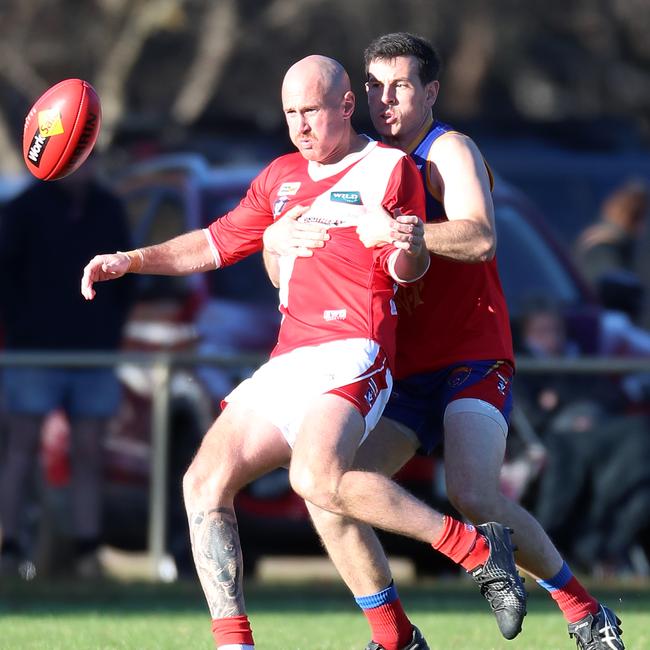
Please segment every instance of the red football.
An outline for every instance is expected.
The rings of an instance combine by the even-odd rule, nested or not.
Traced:
[[[101,121],[101,107],[99,98],[93,87],[88,82],[78,79],[67,79],[56,84],[46,91],[35,103],[26,117],[23,136],[23,153],[25,162],[31,173],[41,180],[55,180],[68,175],[74,171],[86,160],[94,145],[99,132]]]

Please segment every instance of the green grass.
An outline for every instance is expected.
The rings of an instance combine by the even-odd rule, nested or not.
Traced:
[[[197,584],[162,585],[105,583],[99,584],[78,583],[52,584],[36,582],[0,585],[0,649],[92,650],[117,649],[148,650],[212,648],[207,611]],[[432,650],[569,650],[575,647],[568,638],[564,621],[550,599],[538,589],[533,589],[523,633],[514,641],[507,642],[501,638],[486,605],[470,585],[463,583],[431,583],[421,586],[401,587],[400,592],[407,611],[425,634]],[[362,650],[369,639],[367,624],[344,589],[336,584],[315,582],[311,584],[247,585],[247,604],[259,650]],[[650,587],[627,586],[594,590],[623,617],[626,641],[631,650],[650,648]]]

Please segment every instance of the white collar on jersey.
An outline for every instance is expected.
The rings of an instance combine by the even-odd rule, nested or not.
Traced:
[[[372,149],[377,145],[377,142],[364,134],[360,136],[368,140],[368,144],[361,150],[347,155],[336,163],[330,164],[322,164],[311,161],[308,162],[308,171],[310,178],[314,181],[319,181],[339,173],[343,170],[369,154]]]

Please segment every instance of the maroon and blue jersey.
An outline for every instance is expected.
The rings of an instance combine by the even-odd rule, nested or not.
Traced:
[[[498,274],[496,260],[471,264],[431,255],[431,266],[423,278],[408,286],[399,288],[396,299],[398,305],[397,346],[394,388],[383,415],[405,425],[417,434],[423,452],[430,452],[440,441],[443,436],[445,411],[451,403],[461,399],[477,399],[496,408],[507,423],[512,407],[511,383],[514,367],[511,331],[505,299]],[[443,123],[431,120],[407,150],[416,164],[426,190],[426,223],[438,223],[448,220],[434,178],[434,164],[430,159],[430,150],[437,138],[455,129]]]
[[[478,360],[503,359],[514,364],[511,333],[506,303],[498,274],[496,260],[471,264],[431,255],[431,265],[424,277],[411,285],[398,289],[397,300],[399,317],[397,329],[398,345],[395,372],[396,379],[423,372],[431,372],[467,359]],[[454,129],[434,120],[409,151],[420,172],[426,191],[426,223],[434,223],[448,220],[441,199],[431,181],[433,164],[429,159],[430,149],[437,138]]]

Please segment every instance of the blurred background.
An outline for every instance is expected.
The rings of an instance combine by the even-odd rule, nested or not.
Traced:
[[[372,133],[364,98],[363,47],[381,33],[404,30],[425,36],[439,48],[444,64],[435,116],[472,136],[497,175],[494,195],[499,239],[498,257],[520,361],[509,457],[502,477],[504,490],[533,510],[578,570],[595,575],[648,577],[650,541],[650,325],[649,204],[650,162],[650,5],[644,0],[581,0],[526,3],[510,0],[172,0],[6,0],[0,4],[0,204],[6,203],[31,182],[21,157],[23,119],[35,99],[51,84],[75,76],[93,83],[102,101],[104,121],[95,157],[104,183],[124,203],[131,245],[142,246],[205,225],[234,206],[257,171],[274,156],[290,150],[280,105],[280,84],[287,66],[310,52],[337,58],[348,69],[358,98],[355,122],[358,130]],[[139,278],[117,350],[170,353],[160,376],[148,361],[114,358],[123,393],[103,444],[104,497],[101,548],[164,551],[168,564],[156,564],[156,576],[192,575],[179,479],[223,395],[268,353],[276,337],[277,299],[256,257],[233,269],[190,278]],[[44,421],[41,451],[44,478],[34,482],[35,504],[24,516],[26,556],[42,574],[61,572],[69,557],[68,503],[70,422],[65,412],[56,409]],[[259,559],[274,553],[320,554],[303,506],[289,490],[285,471],[258,481],[241,495],[238,509],[248,571],[256,571]],[[439,458],[414,460],[401,479],[419,495],[445,510],[444,472]],[[413,562],[415,576],[452,571],[403,541],[386,537],[388,550]],[[157,457],[151,443],[161,425],[170,452]],[[170,398],[161,421],[155,400],[161,389]],[[80,363],[106,363],[84,352],[70,355]],[[152,480],[152,460],[163,468],[162,482]],[[50,363],[41,353],[29,357],[33,363]],[[105,556],[89,573],[106,570]],[[0,321],[12,315],[0,303]]]
[[[146,1],[100,0],[78,4],[71,0],[6,2],[0,8],[3,63],[0,84],[3,99],[0,115],[0,142],[3,147],[2,172],[22,171],[18,146],[24,116],[34,99],[55,81],[75,76],[92,81],[103,101],[102,146],[140,152],[190,146],[218,162],[241,158],[244,143],[255,158],[269,154],[264,145],[284,142],[283,118],[279,106],[279,85],[288,64],[309,53],[319,52],[337,58],[348,69],[358,94],[363,95],[362,49],[376,34],[404,30],[422,34],[436,44],[446,64],[437,113],[472,132],[481,143],[501,139],[504,145],[559,147],[589,151],[639,153],[650,139],[650,88],[647,83],[650,49],[647,40],[650,12],[644,0],[614,0],[530,3],[512,1],[430,0],[373,1],[303,0],[150,0]],[[359,128],[370,128],[363,100],[356,111]],[[524,149],[516,154],[526,159],[535,156]]]

